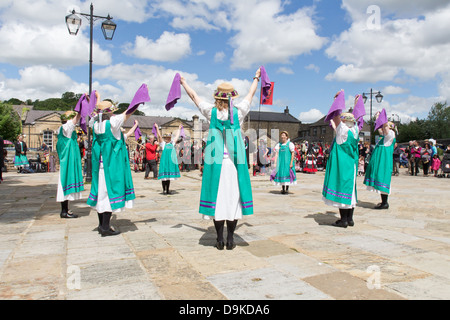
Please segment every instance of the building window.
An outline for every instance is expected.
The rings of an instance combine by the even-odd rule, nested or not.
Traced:
[[[317,135],[317,128],[315,128],[317,127],[313,128],[313,136],[316,137]]]
[[[49,148],[49,150],[53,151],[53,132],[48,130],[43,132],[43,141]]]
[[[327,129],[326,127],[322,127],[321,130],[322,132],[321,133],[322,135],[326,135]]]

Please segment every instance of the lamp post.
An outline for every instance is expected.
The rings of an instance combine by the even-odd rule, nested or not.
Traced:
[[[94,8],[91,2],[90,8],[90,12],[89,14],[77,12],[76,13],[74,9],[71,14],[65,17],[66,24],[70,35],[77,35],[78,32],[81,26],[82,21],[79,15],[83,16],[87,18],[90,24],[90,37],[89,72],[89,96],[92,92],[92,74],[93,52],[93,24],[95,20],[100,19],[105,19],[102,24],[101,28],[104,36],[106,40],[112,40],[117,26],[112,20],[113,19],[108,13],[107,17],[98,16],[93,14]],[[87,162],[86,171],[86,182],[91,182],[92,178],[91,153],[91,132],[89,127],[88,130],[88,147],[86,151]]]
[[[363,93],[363,99],[365,104],[368,98],[366,95],[370,95],[370,141],[372,144],[372,138],[373,126],[372,115],[373,97],[373,95],[375,95],[376,101],[379,103],[381,103],[383,99],[383,96],[380,91],[374,93],[372,87],[370,90],[370,93]]]

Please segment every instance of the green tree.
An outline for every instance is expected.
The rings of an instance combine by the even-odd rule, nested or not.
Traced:
[[[118,104],[118,110],[113,114],[120,114],[124,112],[124,111],[128,109],[129,105],[129,103],[122,103]],[[140,116],[145,116],[145,113],[139,110],[137,110],[132,114]]]
[[[437,139],[450,138],[450,108],[447,104],[447,102],[443,103],[442,102],[434,104],[429,113],[428,116],[429,137]]]
[[[14,110],[10,104],[0,103],[0,134],[5,140],[15,141],[17,136],[22,130],[22,125],[21,120],[18,114]]]

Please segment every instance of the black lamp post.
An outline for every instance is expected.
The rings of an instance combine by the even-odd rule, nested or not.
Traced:
[[[379,103],[381,103],[383,99],[383,96],[379,90],[377,93],[373,92],[373,90],[371,87],[370,92],[371,93],[363,93],[363,99],[365,104],[368,98],[366,95],[366,94],[370,95],[370,141],[372,142],[373,123],[372,118],[372,111],[373,99],[373,95],[375,95],[376,101]]]
[[[76,12],[73,10],[71,14],[67,15],[65,19],[69,34],[76,36],[81,26],[82,20],[79,15],[86,17],[89,21],[90,25],[90,47],[89,70],[89,96],[92,92],[92,78],[93,48],[93,24],[95,20],[100,19],[106,19],[102,24],[101,28],[104,36],[106,40],[112,40],[117,26],[112,20],[113,19],[108,13],[108,17],[97,16],[93,14],[93,5],[91,2],[90,9],[90,14]],[[86,175],[86,182],[91,182],[92,178],[91,153],[91,132],[89,127],[88,130],[88,147],[86,151],[87,160]]]

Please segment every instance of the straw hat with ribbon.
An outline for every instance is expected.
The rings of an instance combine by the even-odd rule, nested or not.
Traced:
[[[77,113],[77,112],[70,110],[68,111],[67,111],[60,116],[61,122],[65,123],[66,122],[76,117]]]
[[[230,98],[234,99],[238,97],[239,95],[238,93],[231,84],[227,83],[223,83],[218,86],[218,87],[214,94],[214,98],[220,100],[229,100]]]

